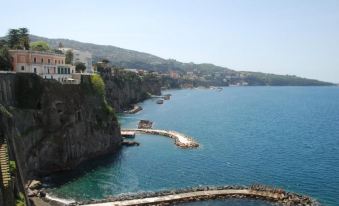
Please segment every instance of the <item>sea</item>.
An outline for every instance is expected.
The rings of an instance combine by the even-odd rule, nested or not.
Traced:
[[[151,191],[157,191],[198,186],[242,185],[263,184],[310,196],[316,199],[323,205],[334,206],[339,205],[339,87],[225,87],[221,90],[200,88],[195,89],[165,90],[162,94],[171,94],[170,100],[165,100],[163,104],[156,104],[157,98],[152,98],[141,103],[143,110],[136,114],[119,114],[119,121],[122,128],[136,128],[138,121],[144,119],[153,121],[153,128],[178,131],[194,138],[201,146],[195,149],[185,149],[177,147],[172,139],[166,137],[142,134],[137,135],[134,140],[140,143],[140,146],[124,147],[118,152],[81,165],[75,170],[52,178],[55,183],[50,185],[49,194],[59,198],[75,200],[100,199],[111,196]],[[226,199],[187,203],[180,205],[240,205],[249,206],[274,204],[262,200],[238,199]]]

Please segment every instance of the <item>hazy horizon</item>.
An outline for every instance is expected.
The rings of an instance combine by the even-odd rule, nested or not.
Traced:
[[[37,1],[23,2],[16,0],[8,2],[2,2],[3,8],[10,8],[0,13],[1,19],[12,18],[1,23],[0,36],[5,36],[9,28],[28,27],[31,34],[51,38],[64,38],[89,43],[115,46],[147,53],[167,59],[172,58],[183,62],[210,63],[239,71],[253,71],[280,74],[286,74],[339,83],[339,1],[332,0],[320,1],[251,1],[247,0],[239,1],[221,1],[217,0],[209,1],[157,1],[153,0],[139,1],[104,1],[100,4],[89,1],[75,1],[69,2],[62,0],[56,4],[51,1]]]

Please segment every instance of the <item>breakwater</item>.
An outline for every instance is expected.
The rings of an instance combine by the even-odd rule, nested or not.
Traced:
[[[179,147],[184,148],[194,148],[199,147],[199,145],[195,140],[194,142],[193,138],[178,132],[174,131],[167,130],[151,129],[123,129],[120,131],[125,132],[136,132],[148,134],[164,136],[169,137],[175,140],[175,144]]]
[[[254,185],[249,187],[243,186],[202,187],[194,188],[182,189],[171,191],[152,192],[133,195],[126,195],[114,197],[110,197],[104,200],[95,201],[79,202],[77,204],[88,206],[100,206],[123,205],[166,205],[181,202],[198,201],[211,199],[234,198],[250,198],[267,200],[268,201],[280,203],[284,205],[318,206],[319,204],[317,201],[310,197],[297,194],[285,191],[284,190],[261,185]]]

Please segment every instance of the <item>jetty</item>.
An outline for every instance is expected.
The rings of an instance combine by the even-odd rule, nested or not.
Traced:
[[[169,137],[175,140],[175,144],[179,147],[184,148],[194,148],[199,147],[199,145],[195,140],[194,142],[193,138],[178,132],[174,131],[167,130],[151,129],[121,129],[122,134],[123,133],[130,132],[134,132],[148,134],[164,136]]]
[[[121,136],[127,138],[134,138],[135,136],[135,132],[131,131],[121,131]]]
[[[143,108],[141,106],[137,105],[133,105],[133,108],[129,110],[123,112],[126,114],[134,114],[142,110]]]
[[[94,206],[108,206],[119,205],[123,206],[142,205],[167,205],[182,202],[196,201],[212,199],[239,198],[239,199],[244,198],[261,199],[282,204],[282,205],[319,206],[318,202],[310,197],[284,191],[285,190],[272,188],[265,186],[253,186],[249,187],[241,186],[226,186],[222,187],[209,187],[185,189],[174,191],[166,191],[151,193],[145,193],[134,195],[118,197],[113,197],[99,201],[83,203],[79,205]]]

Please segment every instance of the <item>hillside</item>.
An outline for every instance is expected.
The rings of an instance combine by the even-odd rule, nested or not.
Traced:
[[[119,67],[132,68],[141,68],[147,70],[161,71],[174,70],[185,71],[194,70],[194,69],[203,71],[205,70],[217,72],[218,71],[228,71],[231,73],[235,72],[227,68],[216,66],[212,64],[205,64],[183,63],[172,59],[168,59],[168,60],[146,53],[135,51],[107,45],[100,45],[88,43],[85,43],[67,39],[52,39],[31,35],[30,36],[31,41],[44,41],[48,43],[52,47],[57,48],[61,41],[64,47],[68,47],[80,50],[88,51],[92,53],[94,60],[99,60],[103,58],[107,59],[114,65]]]
[[[288,75],[279,75],[254,72],[240,72],[232,70],[228,68],[205,63],[204,64],[184,63],[171,59],[164,59],[151,54],[130,50],[108,45],[100,45],[89,43],[85,43],[73,40],[65,39],[51,39],[34,35],[30,35],[31,42],[38,41],[45,41],[52,47],[56,49],[61,42],[65,48],[66,47],[92,52],[94,62],[98,61],[104,58],[109,60],[111,64],[118,67],[142,69],[152,71],[165,71],[174,70],[184,74],[188,71],[194,71],[197,75],[206,77],[210,80],[216,76],[218,76],[218,81],[229,78],[231,78],[226,81],[230,84],[240,83],[245,81],[250,85],[289,85],[293,86],[320,85],[335,85],[331,83]]]

